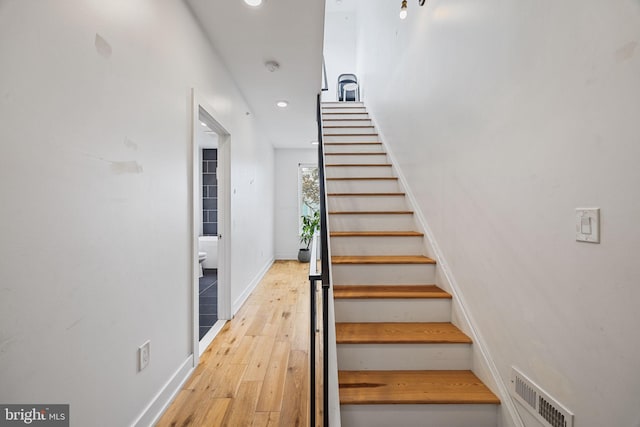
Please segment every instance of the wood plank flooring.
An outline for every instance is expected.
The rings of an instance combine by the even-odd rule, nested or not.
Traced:
[[[308,264],[302,264],[296,261],[276,261],[233,320],[229,321],[202,356],[198,367],[158,423],[157,427],[205,427],[224,426],[234,427],[255,426],[307,426],[309,409],[309,297]],[[322,418],[318,415],[316,424],[321,425]]]

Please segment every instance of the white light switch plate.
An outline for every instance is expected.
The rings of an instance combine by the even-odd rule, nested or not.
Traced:
[[[576,241],[580,241],[594,243],[600,243],[600,208],[576,208]]]

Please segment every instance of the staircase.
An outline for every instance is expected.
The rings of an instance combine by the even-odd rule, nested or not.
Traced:
[[[405,194],[402,190],[389,159],[363,104],[358,102],[322,104],[332,269],[333,275],[341,415],[342,427],[374,426],[485,427],[497,427],[499,399],[472,373],[471,339],[451,323],[451,295],[435,285],[435,261],[426,256],[424,236],[418,229]]]

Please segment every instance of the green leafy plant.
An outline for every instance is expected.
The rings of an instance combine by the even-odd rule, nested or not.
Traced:
[[[300,241],[303,245],[306,245],[306,250],[308,250],[311,242],[315,233],[318,229],[320,225],[320,215],[319,211],[314,211],[313,214],[309,215],[302,216],[302,228],[301,232]]]

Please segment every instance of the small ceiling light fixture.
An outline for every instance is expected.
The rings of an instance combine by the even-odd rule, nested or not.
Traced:
[[[399,16],[402,20],[406,19],[407,15],[407,0],[402,0],[401,8],[400,11]]]
[[[311,144],[314,145],[319,145],[319,142],[317,141],[312,141]]]
[[[203,122],[201,122],[201,124],[203,127],[207,127],[207,124]]]
[[[281,108],[286,108],[288,106],[288,102],[284,100],[279,100],[281,101],[277,101],[276,105]]]
[[[261,5],[263,1],[261,0],[244,0],[245,3],[250,6],[255,7],[259,6]]]
[[[401,7],[399,15],[400,19],[404,20],[407,16],[407,0],[402,0]],[[418,0],[419,7],[420,6],[424,6],[426,2],[426,0]]]

